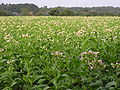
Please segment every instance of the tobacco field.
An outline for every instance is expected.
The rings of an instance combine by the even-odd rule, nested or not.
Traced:
[[[37,16],[10,16],[8,17],[0,17],[0,90],[120,90],[120,17],[76,17],[78,16],[71,17]]]

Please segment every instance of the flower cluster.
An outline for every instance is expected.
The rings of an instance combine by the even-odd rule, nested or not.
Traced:
[[[5,32],[4,40],[5,38],[6,42],[10,42],[13,37],[9,34],[6,34]]]
[[[111,29],[107,29],[104,31],[108,32],[112,32],[112,30]]]
[[[107,67],[106,66],[103,61],[104,60],[97,60],[97,59],[99,52],[94,52],[90,50],[87,52],[83,52],[82,51],[80,60],[85,61],[83,62],[87,63],[90,68],[91,69],[92,69],[103,66],[103,67]]]
[[[24,34],[22,34],[23,39],[25,37],[29,37],[28,33]]]
[[[80,31],[76,32],[76,36],[80,37],[84,35],[85,31],[83,30],[78,30]]]
[[[82,52],[81,55],[81,60],[83,60],[89,56],[92,58],[98,57],[99,52],[94,52],[90,50],[87,52]]]
[[[63,53],[58,51],[54,51],[56,52],[51,53],[51,55],[58,56],[64,55],[63,54]]]
[[[14,62],[14,60],[8,60],[7,63],[10,64]]]
[[[109,64],[113,67],[111,68],[116,68],[120,67],[120,63],[116,62],[117,63],[113,63]]]

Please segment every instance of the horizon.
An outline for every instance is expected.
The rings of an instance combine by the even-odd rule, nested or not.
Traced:
[[[119,7],[120,8],[119,6],[56,6],[50,7],[46,6],[49,8],[62,7],[68,8],[77,7],[89,8],[96,7],[115,7],[113,8]],[[45,7],[43,6],[39,7],[38,5],[34,3],[2,3],[5,4],[33,4],[37,6],[40,8]],[[0,4],[2,4],[1,2]]]
[[[52,8],[60,6],[61,7],[120,7],[120,0],[104,0],[106,1],[102,0],[97,0],[99,1],[93,0],[88,0],[90,1],[82,0],[83,1],[79,0],[58,0],[54,1],[48,0],[40,0],[42,1],[35,0],[37,1],[29,0],[25,1],[27,0],[18,0],[14,1],[8,0],[1,0],[3,1],[0,0],[0,5],[1,3],[8,4],[26,4],[24,3],[30,4],[34,4],[38,6],[39,8],[42,7],[47,6],[48,8]]]

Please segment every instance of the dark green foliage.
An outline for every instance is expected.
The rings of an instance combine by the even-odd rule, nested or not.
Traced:
[[[74,12],[70,10],[65,10],[59,14],[62,16],[74,16]]]
[[[59,8],[54,8],[50,10],[49,15],[54,16],[60,16],[60,13]]]
[[[37,13],[39,9],[36,5],[32,4],[0,4],[0,9],[11,12],[11,13],[18,12],[16,13],[21,13],[21,9],[24,8],[25,8],[33,12],[33,14]]]
[[[32,16],[32,11],[31,11],[27,8],[21,8],[21,12],[20,15],[23,16]]]
[[[12,14],[6,11],[0,10],[0,16],[8,16],[12,15]]]
[[[38,12],[34,15],[38,16],[49,16],[49,11],[47,7],[42,7],[44,8],[39,8]]]
[[[21,10],[22,8],[27,9],[31,12],[34,14],[32,15],[40,16],[38,15],[47,16],[49,15],[54,16],[61,16],[59,15],[64,16],[120,16],[120,7],[109,7],[111,6],[105,7],[86,7],[88,8],[84,7],[86,8],[80,7],[59,7],[51,8],[47,8],[47,6],[46,6],[39,8],[37,8],[39,7],[33,4],[2,4],[4,3],[0,4],[0,9],[6,11],[8,11],[14,15],[14,13],[19,13],[15,15],[22,15],[21,12],[22,14]],[[25,14],[28,15],[30,14]]]

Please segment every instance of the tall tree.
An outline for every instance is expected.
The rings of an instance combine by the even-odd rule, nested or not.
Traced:
[[[70,10],[64,10],[63,13],[62,11],[60,15],[63,16],[74,16],[74,12]]]
[[[30,10],[27,8],[21,8],[21,12],[20,15],[25,16],[31,15],[29,14]]]
[[[54,8],[50,10],[49,14],[52,16],[60,16],[60,13],[59,8]]]
[[[6,11],[2,10],[0,10],[0,16],[8,16],[12,15],[12,14]]]

